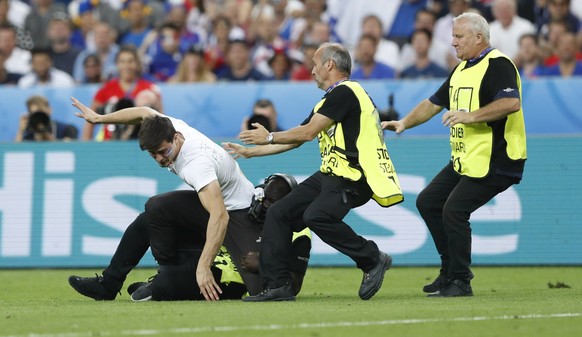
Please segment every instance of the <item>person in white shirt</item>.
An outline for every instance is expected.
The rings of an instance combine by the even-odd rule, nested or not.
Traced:
[[[8,24],[0,25],[0,51],[6,56],[5,65],[6,70],[11,73],[22,74],[28,73],[31,69],[30,64],[31,55],[29,51],[17,47],[17,35],[16,28]]]
[[[517,5],[516,0],[494,0],[492,7],[492,12],[495,20],[490,23],[491,46],[499,50],[512,59],[515,59],[519,51],[519,40],[522,35],[535,33],[535,26],[529,21],[517,15]]]
[[[258,252],[263,227],[248,216],[255,191],[253,184],[245,177],[238,164],[223,148],[204,135],[181,120],[166,116],[149,107],[137,107],[127,108],[101,116],[72,97],[73,106],[80,110],[75,114],[90,123],[107,124],[140,124],[139,143],[141,149],[148,152],[157,163],[182,179],[193,190],[177,190],[154,196],[146,202],[144,216],[147,220],[150,248],[161,272],[180,262],[179,250],[180,244],[197,245],[202,248],[195,269],[195,278],[202,295],[208,301],[219,300],[224,293],[212,273],[211,267],[221,246],[226,247],[250,295],[257,295],[262,288],[261,279],[258,273],[245,269],[241,260],[253,252]],[[112,268],[107,268],[101,276],[91,278],[71,277],[68,282],[81,294],[97,299],[113,300],[130,270],[127,265],[139,257],[132,258],[125,257],[128,263],[112,262]],[[187,238],[175,234],[188,233]],[[307,262],[301,267],[303,273],[307,266]],[[126,246],[118,249],[127,250]]]
[[[67,73],[53,67],[49,49],[36,49],[31,52],[31,66],[32,68],[30,72],[26,74],[19,80],[18,85],[21,88],[28,88],[38,86],[44,86],[58,88],[65,88],[74,86],[75,83],[72,77]]]

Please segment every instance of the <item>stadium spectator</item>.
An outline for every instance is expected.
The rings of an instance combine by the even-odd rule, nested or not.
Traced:
[[[446,77],[448,76],[448,71],[429,59],[429,52],[431,44],[432,36],[429,30],[423,29],[418,29],[413,32],[411,39],[411,44],[415,52],[414,59],[414,64],[406,68],[400,73],[399,77],[405,79],[433,78]]]
[[[318,87],[326,92],[323,98],[315,107],[302,125],[286,131],[270,133],[263,127],[241,132],[239,136],[244,143],[256,145],[248,148],[231,142],[222,144],[233,155],[247,158],[281,153],[298,147],[317,136],[322,160],[320,169],[301,183],[292,192],[269,208],[264,225],[260,249],[260,269],[264,290],[259,294],[242,299],[251,302],[294,300],[289,272],[292,232],[307,227],[319,236],[323,241],[352,259],[364,274],[359,293],[360,299],[369,300],[380,288],[386,271],[391,266],[392,258],[380,251],[376,244],[356,234],[351,227],[342,220],[351,209],[365,204],[372,198],[385,207],[400,203],[403,199],[395,172],[380,169],[393,166],[389,158],[378,122],[379,117],[375,105],[365,91],[357,82],[349,80],[352,62],[348,50],[338,44],[325,43],[315,52],[313,73]]]
[[[556,54],[558,41],[559,37],[567,33],[573,31],[568,30],[568,26],[565,21],[551,21],[548,26],[548,32],[547,39],[543,38],[544,37],[540,38],[540,49],[542,54],[544,66],[552,66],[558,63],[559,60]],[[577,59],[582,61],[582,52],[578,50],[577,53]]]
[[[253,129],[252,124],[254,122],[258,122],[270,132],[284,131],[278,124],[277,112],[275,107],[271,100],[267,99],[259,99],[254,103],[251,114],[243,119],[241,126],[241,131]],[[259,118],[264,116],[264,119]]]
[[[17,85],[18,81],[22,76],[21,74],[14,73],[10,72],[5,68],[5,64],[6,58],[3,52],[0,49],[0,84],[5,85]]]
[[[576,60],[576,55],[580,48],[577,43],[576,36],[572,33],[568,32],[558,37],[556,54],[558,58],[558,63],[552,66],[548,66],[544,71],[544,75],[549,76],[559,76],[563,77],[582,76],[582,61]]]
[[[69,12],[71,16],[74,27],[72,30],[71,43],[73,46],[81,50],[95,50],[94,31],[95,25],[100,22],[97,10],[92,0],[83,0],[79,4],[76,0],[69,4]]]
[[[227,66],[218,73],[217,76],[219,80],[232,81],[260,81],[268,79],[253,66],[250,60],[250,52],[246,41],[240,40],[229,41],[229,46],[227,52]]]
[[[431,98],[422,101],[401,120],[381,122],[383,128],[399,133],[428,121],[445,108],[449,110],[442,115],[442,124],[450,129],[451,158],[448,163],[418,195],[416,205],[431,234],[441,261],[440,273],[434,282],[423,287],[430,297],[446,297],[473,296],[471,264],[471,227],[469,221],[473,212],[511,186],[520,182],[526,159],[526,138],[521,99],[521,81],[515,66],[509,58],[489,45],[489,24],[481,15],[474,13],[464,13],[454,18],[452,31],[453,45],[461,62]]]
[[[366,33],[362,31],[362,21],[366,16],[373,15],[380,19],[381,27],[386,30],[392,27],[393,21],[400,5],[403,0],[376,0],[372,1],[366,0],[351,0],[349,1],[328,1],[327,11],[330,17],[329,22],[331,23],[333,34],[337,35],[338,40],[350,49],[355,48],[361,35]],[[380,34],[382,38],[388,33],[383,29]],[[377,58],[384,63],[391,65],[381,58]],[[328,22],[327,19],[322,21]]]
[[[273,77],[273,71],[269,64],[271,59],[277,50],[283,50],[286,46],[286,42],[278,35],[277,28],[273,15],[264,13],[253,20],[249,34],[250,40],[254,42],[251,52],[251,61],[254,67],[266,77]]]
[[[29,141],[44,141],[61,140],[66,141],[78,139],[78,130],[76,126],[58,121],[52,118],[52,109],[47,99],[43,96],[35,95],[29,97],[26,102],[27,112],[20,117],[18,130],[14,142]]]
[[[325,42],[330,42],[331,38],[331,29],[328,23],[320,20],[315,20],[317,21],[309,22],[305,28],[300,36],[295,42],[300,45],[305,44],[312,44],[319,45]]]
[[[142,78],[142,73],[141,62],[135,49],[130,47],[122,47],[119,51],[115,59],[117,68],[118,76],[106,82],[97,92],[94,97],[92,104],[92,110],[98,111],[104,114],[110,113],[115,104],[122,98],[134,100],[139,93],[143,91],[151,91],[155,94],[159,101],[161,101],[159,88],[153,83]],[[116,128],[115,125],[104,124],[96,135],[94,135],[94,124],[86,123],[83,129],[82,136],[82,140],[90,140],[94,138],[99,141],[106,141],[114,138]],[[159,104],[158,109],[162,108]]]
[[[288,49],[282,48],[284,49],[275,49],[273,56],[269,59],[268,64],[272,71],[272,75],[268,78],[272,80],[283,81],[287,81],[290,79],[293,63],[288,53]]]
[[[298,18],[303,15],[304,6],[302,2],[298,0],[271,0],[271,5],[273,9],[273,12],[278,29],[279,35],[282,39],[289,43],[292,41],[292,34],[293,30]]]
[[[95,54],[88,54],[83,61],[83,78],[80,84],[101,84],[105,81],[102,76],[102,66],[100,58]]]
[[[392,23],[386,35],[388,39],[397,43],[401,47],[409,40],[415,28],[415,19],[418,11],[426,8],[428,0],[407,0],[401,1],[400,5],[395,15]]]
[[[147,0],[127,0],[123,2],[123,9],[121,13],[123,19],[127,21],[129,27],[121,35],[119,39],[119,45],[130,45],[139,48],[142,44],[146,36],[151,30],[149,23],[148,18],[152,11],[151,7],[148,5]]]
[[[31,68],[30,63],[31,56],[30,51],[22,49],[16,45],[17,39],[15,26],[9,25],[0,25],[0,52],[5,56],[5,67],[8,73],[24,74],[29,72]]]
[[[220,72],[226,65],[226,55],[230,40],[245,40],[245,32],[239,27],[233,26],[231,20],[226,16],[217,16],[212,23],[212,30],[210,34],[205,57],[211,70],[216,74]]]
[[[437,64],[440,68],[448,69],[448,65],[447,61],[450,45],[438,40],[431,38],[431,44],[429,50],[429,57],[431,61]],[[415,17],[414,26],[414,31],[425,29],[429,31],[432,37],[436,16],[431,10],[422,9],[417,12]],[[411,44],[412,35],[410,37],[408,42],[402,46],[400,54],[400,62],[398,70],[401,71],[415,63],[415,51]]]
[[[204,82],[209,83],[216,82],[217,79],[215,74],[210,70],[204,58],[204,50],[198,46],[193,46],[186,51],[177,67],[176,73],[168,79],[167,83],[189,83]]]
[[[525,34],[535,33],[535,26],[529,21],[518,16],[517,13],[517,4],[516,0],[494,0],[492,7],[492,12],[495,19],[490,25],[491,43],[492,47],[498,49],[503,53],[514,60],[519,50],[519,38]]]
[[[543,75],[544,71],[540,49],[538,43],[538,37],[534,34],[525,34],[519,39],[520,49],[515,61],[521,77],[530,79],[538,77]]]
[[[319,40],[324,39],[326,34],[330,35],[329,32],[329,17],[326,12],[327,5],[325,0],[303,0],[304,9],[299,12],[302,15],[296,18],[292,28],[290,42],[293,47],[301,46],[304,43],[313,43],[307,40],[307,36],[310,35],[315,40]],[[328,27],[314,24],[317,22],[324,22]],[[312,34],[314,29],[316,29],[316,33]],[[324,40],[329,42],[329,39]]]
[[[30,11],[30,7],[22,1],[4,0],[0,0],[0,26],[7,25],[14,26],[16,31],[16,45],[21,48],[27,50],[31,50],[34,46],[32,38],[28,32],[23,29],[24,19]],[[15,11],[19,14],[14,15]]]
[[[184,6],[187,12],[186,25],[186,29],[191,32],[199,36],[201,41],[205,44],[208,40],[211,27],[211,22],[206,13],[204,4],[206,0],[191,0],[184,2]]]
[[[378,42],[375,36],[368,34],[363,34],[360,38],[356,51],[356,67],[352,73],[350,78],[354,80],[375,79],[392,79],[396,77],[396,73],[394,68],[376,60]]]
[[[61,70],[54,68],[51,57],[50,49],[34,49],[31,53],[31,71],[28,73],[22,76],[18,82],[18,86],[21,88],[26,88],[42,86],[57,88],[66,88],[74,86],[75,82],[69,74]]]
[[[537,34],[546,37],[549,33],[549,23],[555,21],[561,21],[565,22],[568,31],[576,33],[580,30],[580,21],[570,10],[570,0],[547,0],[545,6],[542,11],[542,15],[538,25]]]
[[[175,5],[170,4],[163,24],[158,26],[159,28],[167,24],[175,26],[178,32],[178,41],[179,51],[182,53],[192,46],[203,43],[202,38],[204,37],[195,32],[188,31],[187,20],[187,13],[183,4]],[[138,51],[143,58],[145,64],[149,64],[156,53],[159,51],[161,38],[160,33],[160,29],[153,29],[148,33]]]
[[[87,48],[80,53],[75,61],[74,70],[74,79],[80,84],[83,80],[83,62],[86,57],[91,54],[95,54],[98,55],[101,61],[102,69],[102,78],[107,80],[116,75],[116,66],[115,58],[119,51],[119,46],[115,42],[116,36],[115,31],[106,23],[100,22],[95,24],[92,33],[95,43],[95,49]]]
[[[230,0],[218,1],[214,0],[212,1],[206,1],[204,5],[206,14],[211,21],[213,21],[217,18],[223,16],[227,17],[234,27],[235,26],[240,27],[247,34],[251,21],[251,13],[253,6],[253,1],[249,0]]]
[[[313,68],[313,58],[314,54],[318,47],[317,45],[304,44],[301,49],[302,57],[302,62],[299,66],[294,68],[291,74],[291,81],[308,81],[313,80],[311,72]]]
[[[50,20],[57,15],[66,15],[67,12],[65,7],[62,3],[56,2],[53,0],[32,0],[31,2],[32,6],[31,11],[26,17],[24,25],[24,29],[30,33],[34,43],[34,48],[50,48],[50,42],[47,36],[47,33]]]
[[[378,16],[374,15],[368,15],[363,18],[361,29],[362,35],[372,35],[377,40],[375,59],[379,62],[388,65],[394,69],[398,69],[398,65],[400,50],[398,45],[394,42],[384,38],[383,33],[383,27],[382,22]]]
[[[81,50],[71,44],[71,23],[66,15],[59,12],[49,21],[47,36],[50,42],[51,56],[54,67],[65,72],[71,76],[73,76],[73,70],[75,61]]]
[[[73,44],[78,46],[83,49],[94,49],[94,43],[90,34],[87,38],[87,45],[82,45],[85,43],[79,38],[83,37],[92,30],[94,23],[102,22],[107,24],[118,34],[126,31],[129,27],[127,21],[123,20],[120,14],[123,4],[126,0],[71,0],[68,5],[68,12],[74,24],[78,27],[82,27],[83,36],[79,36],[75,34]]]
[[[148,54],[151,58],[148,62],[148,73],[154,81],[165,82],[175,73],[179,63],[183,57],[180,48],[180,35],[179,28],[174,24],[169,22],[162,25],[159,29],[156,43],[152,44],[148,50]]]

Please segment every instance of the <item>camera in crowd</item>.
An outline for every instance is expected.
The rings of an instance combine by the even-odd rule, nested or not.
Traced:
[[[394,105],[394,95],[395,94],[391,93],[388,96],[388,108],[385,110],[380,110],[379,112],[380,120],[383,121],[390,121],[399,120],[399,113],[395,110]]]

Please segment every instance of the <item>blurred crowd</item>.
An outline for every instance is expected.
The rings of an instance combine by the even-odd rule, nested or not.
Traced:
[[[547,76],[582,76],[582,0],[0,0],[0,84],[25,88],[37,86],[66,87],[82,84],[98,84],[102,86],[93,101],[92,108],[104,110],[110,102],[128,98],[133,105],[141,92],[146,99],[146,104],[161,109],[157,83],[236,81],[310,81],[313,53],[323,41],[339,42],[349,48],[353,58],[352,79],[412,79],[436,77],[446,77],[458,62],[451,44],[452,18],[466,11],[478,11],[490,22],[492,45],[514,60],[523,78]],[[94,138],[93,129],[86,129],[80,134],[86,139]],[[105,130],[101,137],[106,138],[116,130]]]

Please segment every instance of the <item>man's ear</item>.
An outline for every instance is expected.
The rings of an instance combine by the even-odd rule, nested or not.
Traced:
[[[326,66],[328,71],[329,71],[333,68],[334,62],[332,60],[328,60],[327,63],[327,65]]]

